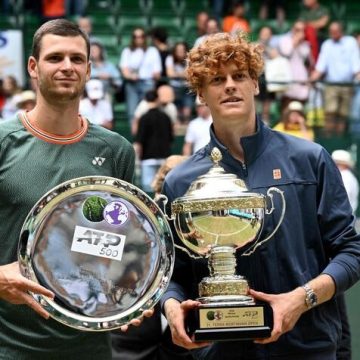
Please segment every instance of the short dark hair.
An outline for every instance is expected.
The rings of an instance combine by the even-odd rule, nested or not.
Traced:
[[[80,29],[78,25],[68,20],[64,19],[54,19],[56,20],[51,20],[43,24],[35,33],[33,39],[32,48],[32,52],[31,54],[37,61],[39,58],[41,47],[41,40],[45,35],[49,34],[67,37],[72,37],[81,36],[85,40],[87,49],[87,57],[89,60],[90,52],[90,43],[88,35]]]
[[[157,100],[158,96],[157,91],[152,89],[150,90],[148,90],[145,94],[145,100],[149,102],[155,102]]]
[[[163,27],[154,27],[149,31],[149,35],[163,43],[166,43],[167,41],[168,35],[167,30]]]

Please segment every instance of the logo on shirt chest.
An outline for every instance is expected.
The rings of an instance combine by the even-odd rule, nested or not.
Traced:
[[[278,180],[282,178],[281,169],[273,169],[273,178],[274,180]]]
[[[93,165],[102,166],[106,159],[107,158],[99,157],[94,157],[94,160],[93,158],[92,163]]]

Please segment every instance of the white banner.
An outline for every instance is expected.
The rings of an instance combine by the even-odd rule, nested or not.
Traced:
[[[13,75],[17,80],[19,85],[22,87],[25,85],[24,62],[23,39],[23,35],[21,30],[9,30],[0,32],[0,79],[7,75]]]

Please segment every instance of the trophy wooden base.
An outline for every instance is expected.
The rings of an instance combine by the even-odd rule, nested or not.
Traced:
[[[223,341],[246,340],[250,340],[270,337],[273,325],[273,314],[271,306],[266,303],[257,303],[249,305],[220,304],[202,304],[189,315],[188,324],[189,333],[193,335],[196,342],[209,341]]]

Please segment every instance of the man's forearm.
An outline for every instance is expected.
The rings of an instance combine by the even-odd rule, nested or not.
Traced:
[[[310,288],[314,291],[317,297],[317,301],[318,305],[327,301],[331,299],[335,294],[336,287],[333,279],[330,275],[324,274],[320,274],[319,276],[311,280],[307,283]]]

